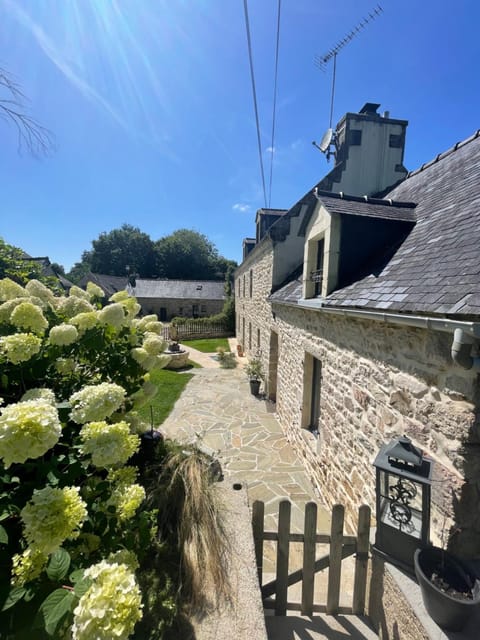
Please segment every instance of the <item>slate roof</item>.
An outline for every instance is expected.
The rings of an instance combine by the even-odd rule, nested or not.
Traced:
[[[480,131],[410,174],[405,180],[385,195],[389,198],[417,202],[416,212],[417,223],[386,266],[377,275],[370,275],[351,285],[329,295],[323,304],[339,306],[364,307],[409,313],[427,313],[445,315],[480,315]]]
[[[285,215],[288,211],[288,209],[277,209],[265,208],[261,208],[257,210],[257,217],[259,214],[264,215],[270,215],[281,216]]]
[[[148,298],[165,299],[187,299],[210,300],[225,300],[224,281],[186,280],[170,280],[136,279],[135,287],[129,287],[128,289],[131,294],[140,299]]]
[[[400,184],[383,194],[382,200],[393,199],[392,211],[399,209],[394,215],[415,215],[416,223],[406,238],[386,264],[371,265],[370,274],[348,286],[333,292],[322,301],[323,306],[336,307],[364,308],[404,313],[464,316],[480,315],[480,131],[409,174]],[[317,193],[328,210],[345,214],[374,216],[381,211],[383,216],[388,206],[351,197],[342,199],[332,194]],[[271,301],[291,302],[302,297],[301,282],[293,276],[291,283],[271,296]],[[417,203],[413,209],[410,203]]]
[[[107,298],[119,291],[126,289],[127,277],[125,276],[120,277],[103,274],[99,274],[88,272],[80,281],[78,286],[85,288],[88,282],[91,282],[101,287]]]
[[[361,197],[341,194],[336,194],[317,190],[315,193],[317,197],[327,209],[331,213],[397,220],[414,222],[416,218],[414,202],[395,201],[391,199],[382,199],[365,196]]]

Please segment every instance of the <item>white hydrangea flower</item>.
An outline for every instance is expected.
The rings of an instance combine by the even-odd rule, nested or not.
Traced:
[[[59,325],[58,325],[51,328],[49,334],[49,340],[51,344],[59,346],[67,346],[75,342],[78,338],[78,332],[76,327],[71,324],[64,323]]]
[[[165,350],[166,346],[166,342],[159,336],[157,334],[148,332],[145,336],[142,346],[149,355],[159,355]]]
[[[81,313],[85,313],[90,312],[95,310],[89,301],[79,297],[75,296],[69,296],[71,297],[61,299],[57,307],[59,313],[63,314],[69,319],[74,317]]]
[[[73,285],[70,289],[69,291],[69,295],[72,296],[86,300],[90,302],[91,297],[89,293],[86,291],[75,285]]]
[[[56,400],[54,392],[50,389],[46,388],[33,388],[26,391],[21,398],[22,402],[30,400],[43,400],[55,407],[56,405]]]
[[[62,426],[59,420],[57,409],[47,399],[37,399],[24,401],[14,404],[10,404],[1,410],[0,421],[0,457],[4,459],[5,466],[9,467],[12,463],[22,463],[29,459],[34,459],[40,457],[55,445],[60,438]]]
[[[43,334],[48,326],[48,323],[44,316],[41,308],[27,301],[25,301],[16,306],[13,310],[10,317],[10,322],[17,328],[29,330],[37,334]]]
[[[79,424],[83,424],[87,422],[101,421],[110,416],[121,407],[126,395],[125,390],[117,384],[104,382],[98,385],[87,385],[81,390],[73,394],[70,399],[70,403],[72,407],[70,418],[75,422]]]
[[[21,298],[15,298],[7,301],[0,304],[0,324],[10,324],[10,320],[11,314],[15,307],[25,301],[25,297]]]
[[[29,360],[40,351],[42,342],[40,338],[30,333],[18,333],[8,336],[0,337],[0,352],[4,353],[7,360],[15,365]]]
[[[98,317],[96,311],[89,311],[91,312],[80,313],[76,315],[70,319],[70,323],[76,326],[82,335],[85,331],[94,327],[98,324]]]
[[[31,501],[23,508],[20,515],[24,525],[25,536],[31,548],[39,550],[46,554],[52,553],[67,539],[75,539],[79,534],[79,529],[88,516],[86,505],[80,496],[78,487],[72,487],[58,488],[46,487],[43,489],[34,491]]]
[[[126,321],[126,317],[123,305],[119,303],[114,303],[106,306],[100,311],[98,313],[98,317],[99,321],[103,324],[110,325],[116,328],[120,328],[124,325]]]
[[[28,295],[24,288],[9,278],[5,278],[0,281],[0,301],[5,301],[20,297],[27,297]]]
[[[145,324],[145,331],[161,335],[163,334],[163,329],[164,325],[161,322],[157,321],[151,321]]]
[[[52,291],[42,283],[34,278],[26,284],[25,289],[29,295],[35,297],[52,306],[55,306],[55,297]]]
[[[109,301],[112,302],[116,303],[124,301],[131,297],[127,291],[126,290],[122,290],[115,293],[109,298]]]
[[[150,322],[157,322],[158,318],[156,314],[150,314],[138,319],[136,319],[134,325],[141,331],[146,331],[146,325]]]
[[[129,297],[121,301],[121,303],[124,307],[127,312],[128,318],[132,320],[136,317],[141,310],[141,305],[137,301],[135,297]]]
[[[121,484],[113,488],[107,504],[115,506],[118,517],[120,521],[125,521],[132,518],[145,499],[146,495],[144,487],[139,484]]]
[[[149,355],[147,351],[142,347],[138,347],[131,350],[131,354],[134,360],[138,362],[146,371],[150,371],[156,367],[158,363],[158,357],[153,355]]]
[[[87,285],[86,290],[90,297],[90,299],[94,299],[97,298],[101,299],[105,297],[105,294],[102,288],[92,282],[88,282]]]
[[[48,556],[39,549],[34,549],[28,548],[21,554],[15,554],[12,558],[12,570],[11,585],[17,587],[21,587],[38,577],[43,571],[47,563]]]
[[[104,560],[85,571],[84,576],[93,580],[93,583],[82,597],[74,611],[74,620],[72,628],[72,640],[126,640],[133,632],[135,625],[142,617],[141,593],[133,572],[125,563],[109,562]]]
[[[84,425],[80,431],[80,437],[82,441],[81,449],[83,454],[90,455],[93,466],[108,468],[119,464],[123,464],[140,448],[140,441],[139,437],[130,433],[129,425],[124,421],[111,424],[102,421],[98,422],[91,422]]]

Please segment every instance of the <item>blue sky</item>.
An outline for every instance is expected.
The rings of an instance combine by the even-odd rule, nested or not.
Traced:
[[[139,227],[155,240],[179,228],[192,228],[208,236],[226,257],[240,261],[242,238],[254,234],[254,211],[264,205],[247,52],[243,0],[0,0],[0,65],[16,76],[29,100],[29,112],[55,134],[56,151],[41,161],[18,151],[15,131],[0,120],[0,173],[1,179],[0,234],[7,242],[20,246],[34,256],[46,255],[69,269],[100,233],[129,223]],[[334,123],[347,111],[356,111],[366,102],[378,102],[395,117],[409,120],[405,165],[412,170],[480,128],[478,67],[480,61],[479,0],[378,0],[384,11],[351,41],[338,56]],[[289,208],[332,167],[310,142],[319,139],[328,125],[332,66],[323,73],[314,63],[315,56],[325,53],[378,4],[363,0],[282,0],[276,130],[271,207]],[[267,189],[270,167],[274,64],[277,0],[248,0]]]

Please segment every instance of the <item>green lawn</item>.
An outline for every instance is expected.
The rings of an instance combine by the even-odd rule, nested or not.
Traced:
[[[193,347],[198,350],[205,353],[215,353],[217,348],[220,347],[228,351],[230,349],[227,338],[217,338],[215,339],[208,339],[188,340],[182,341],[182,344]]]
[[[145,405],[139,412],[140,415],[149,425],[151,421],[151,411],[150,406],[153,408],[153,423],[154,427],[159,427],[167,417],[171,411],[176,401],[189,381],[194,375],[190,373],[181,373],[172,370],[162,369],[151,373],[150,381],[158,385],[158,392],[151,403],[151,405]]]

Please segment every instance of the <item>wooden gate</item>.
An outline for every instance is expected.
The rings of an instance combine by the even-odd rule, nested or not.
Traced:
[[[332,511],[331,529],[329,533],[316,533],[317,505],[312,502],[305,504],[304,533],[290,533],[291,502],[284,500],[279,503],[278,531],[264,531],[264,503],[260,501],[253,502],[253,530],[256,558],[264,608],[275,610],[275,615],[284,616],[287,609],[299,611],[304,615],[311,616],[315,611],[330,614],[347,614],[364,615],[365,609],[370,522],[370,509],[366,504],[359,508],[357,536],[344,536],[344,506],[335,504]],[[352,602],[351,606],[339,606],[340,594],[342,560],[355,554],[355,565]],[[263,585],[263,560],[265,539],[277,542],[276,566],[276,579]],[[315,573],[328,568],[328,579],[326,603],[314,603]],[[290,542],[303,543],[303,568],[288,574]],[[302,581],[301,602],[288,602],[288,587]],[[316,559],[316,544],[329,544],[329,553]]]

